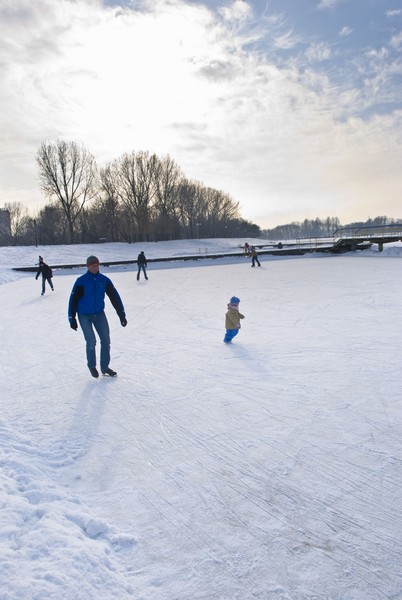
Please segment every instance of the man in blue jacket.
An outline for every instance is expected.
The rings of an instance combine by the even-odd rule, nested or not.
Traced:
[[[78,313],[78,319],[86,341],[87,364],[92,376],[96,378],[100,376],[96,366],[96,356],[95,352],[96,340],[94,329],[98,333],[101,345],[100,354],[100,367],[103,374],[112,377],[117,376],[116,372],[109,368],[110,356],[110,335],[108,321],[104,311],[105,305],[105,294],[107,294],[120,319],[121,324],[124,328],[127,324],[124,307],[121,299],[111,280],[99,272],[99,259],[95,256],[89,256],[86,261],[87,272],[76,280],[70,296],[68,312],[70,327],[76,331],[78,327],[76,317]]]

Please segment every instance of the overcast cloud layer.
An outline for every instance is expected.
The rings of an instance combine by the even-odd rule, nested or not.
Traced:
[[[94,155],[100,166],[128,151],[148,150],[159,155],[171,154],[187,176],[224,191],[240,202],[242,215],[264,227],[308,217],[338,216],[343,223],[383,214],[399,219],[402,182],[400,159],[402,152],[402,11],[397,2],[364,0],[272,0],[268,2],[183,2],[179,0],[116,2],[54,0],[0,0],[2,35],[0,42],[0,203],[19,201],[34,210],[46,202],[39,188],[35,155],[41,141],[61,138],[82,143]]]

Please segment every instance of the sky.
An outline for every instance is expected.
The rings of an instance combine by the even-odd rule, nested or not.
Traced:
[[[85,269],[54,269],[54,291],[41,296],[41,282],[31,273],[12,271],[11,266],[36,265],[39,252],[51,266],[83,261],[92,252],[102,261],[134,259],[141,249],[151,258],[238,251],[238,240],[201,240],[136,244],[0,248],[0,307],[3,317],[0,322],[0,587],[2,600],[387,600],[402,598],[402,460],[401,325],[402,297],[400,290],[402,243],[341,255],[309,254],[302,257],[260,256],[261,268],[250,268],[250,259],[239,257],[194,261],[149,263],[147,280],[136,281],[135,265],[100,268],[113,281],[125,305],[128,323],[124,329],[109,301],[105,305],[111,331],[111,364],[118,377],[93,379],[86,366],[83,332],[69,329],[66,306],[75,280]],[[239,296],[242,328],[230,346],[223,343],[225,310],[231,295]]]
[[[0,80],[0,205],[17,201],[36,211],[48,201],[40,190],[35,156],[42,141],[76,141],[92,153],[101,168],[126,152],[145,151],[174,158],[186,177],[229,194],[239,204],[242,217],[266,228],[306,218],[338,217],[343,224],[383,215],[400,220],[402,132],[402,9],[398,0],[300,0],[232,1],[135,0],[131,1],[69,0],[0,0]]]

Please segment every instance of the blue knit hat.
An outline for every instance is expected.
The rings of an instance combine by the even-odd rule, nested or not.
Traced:
[[[240,299],[238,297],[234,296],[230,299],[230,304],[238,304],[240,303]]]

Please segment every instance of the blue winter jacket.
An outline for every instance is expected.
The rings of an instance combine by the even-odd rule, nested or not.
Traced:
[[[99,272],[95,275],[87,271],[84,275],[80,276],[76,281],[73,287],[70,297],[68,311],[69,322],[76,317],[76,314],[95,314],[103,311],[105,307],[105,293],[110,299],[112,304],[120,318],[125,317],[125,310],[121,299],[111,280],[107,277]]]

